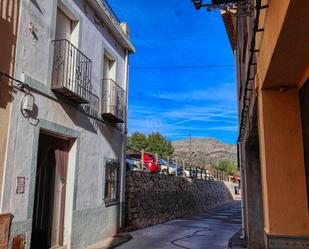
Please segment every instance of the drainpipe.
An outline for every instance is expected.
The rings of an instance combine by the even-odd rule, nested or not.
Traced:
[[[126,180],[126,158],[127,140],[127,136],[128,124],[127,126],[128,120],[128,86],[129,72],[128,74],[129,68],[129,53],[127,49],[125,52],[125,82],[126,100],[125,107],[126,109],[125,114],[125,118],[124,129],[122,134],[123,138],[123,144],[122,142],[123,150],[123,157],[121,177],[120,196],[120,209],[119,216],[120,218],[119,223],[120,229],[124,229],[125,224],[125,200]]]
[[[241,156],[240,148],[240,144],[238,141],[237,146],[237,152],[238,164],[240,168],[241,187],[241,205],[242,221],[242,225],[241,229],[242,233],[240,237],[241,239],[245,239],[246,236],[245,231],[245,212],[244,195],[244,177]]]

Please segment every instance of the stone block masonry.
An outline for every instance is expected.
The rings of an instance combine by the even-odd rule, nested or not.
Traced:
[[[125,225],[128,229],[133,230],[138,229],[157,224],[163,223],[169,220],[186,215],[205,212],[209,209],[223,205],[235,199],[233,187],[231,182],[214,181],[170,176],[158,174],[150,174],[142,172],[132,171],[127,172],[126,197],[126,216]]]

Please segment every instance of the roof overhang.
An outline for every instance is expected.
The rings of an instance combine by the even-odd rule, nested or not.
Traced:
[[[98,15],[99,18],[103,21],[106,26],[116,38],[117,40],[123,48],[127,49],[130,53],[134,53],[136,52],[135,48],[129,38],[129,35],[125,33],[125,31],[120,27],[122,26],[126,26],[125,23],[120,23],[116,20],[115,19],[112,14],[103,4],[100,0],[87,0],[94,9]]]
[[[221,13],[222,18],[226,29],[231,46],[234,52],[236,49],[236,34],[235,19],[234,15],[228,11],[226,11],[222,10]]]

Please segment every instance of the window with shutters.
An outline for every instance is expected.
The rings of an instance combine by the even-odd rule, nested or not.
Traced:
[[[55,39],[58,40],[64,39],[70,42],[71,42],[72,26],[72,21],[62,10],[58,8],[57,10],[56,29]]]
[[[112,159],[106,159],[105,172],[105,192],[104,199],[106,204],[112,204],[118,202],[119,198],[119,176],[120,164],[118,160]]]

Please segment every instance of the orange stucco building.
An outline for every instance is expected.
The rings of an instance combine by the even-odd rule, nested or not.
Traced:
[[[5,37],[1,37],[0,46],[0,72],[10,75],[14,75],[16,48],[19,22],[20,8],[20,0],[0,0],[0,33],[5,35]],[[0,148],[0,200],[2,200],[3,191],[4,167],[6,160],[7,148],[9,129],[9,124],[11,109],[11,105],[13,98],[12,92],[14,92],[14,88],[12,86],[12,82],[7,78],[0,74]],[[11,214],[6,213],[4,214],[0,214],[0,248],[8,248],[9,230],[11,221],[13,217]],[[0,202],[0,207],[3,205]]]
[[[271,249],[300,248],[309,248],[309,140],[309,0],[254,0],[252,14],[244,16],[221,12],[228,33],[235,56],[237,67],[237,81],[240,129],[239,134],[239,156],[243,182],[244,197],[243,201],[244,231],[249,243],[249,248],[267,248]]]
[[[5,35],[5,37],[2,37],[0,43],[0,72],[5,73],[9,75],[14,75],[16,48],[17,39],[19,22],[20,8],[20,0],[0,0],[0,33]],[[11,108],[11,104],[13,96],[12,93],[14,90],[10,81],[5,76],[0,75],[1,79],[0,84],[0,151],[0,198],[2,194],[3,176],[4,172],[4,166],[6,158],[7,142],[8,134],[9,120]]]

